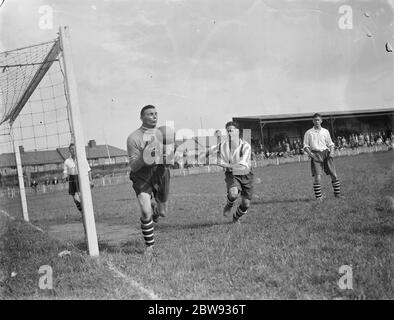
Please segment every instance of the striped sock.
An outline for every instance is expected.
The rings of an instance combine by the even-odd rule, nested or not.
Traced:
[[[82,207],[81,202],[78,201],[74,199],[75,205],[76,203],[77,208],[81,213],[82,211]]]
[[[314,192],[316,199],[318,199],[322,197],[321,184],[319,183],[314,183],[313,186]]]
[[[85,222],[82,211],[82,206],[81,202],[74,199],[74,201],[76,205],[78,210],[81,212],[82,215],[81,219],[82,217],[82,222],[84,230],[85,238],[87,237],[87,232],[85,224]]]
[[[239,205],[236,211],[233,215],[233,221],[235,222],[239,220],[243,215],[247,213],[248,208],[242,208],[242,205]]]
[[[144,240],[147,247],[154,245],[154,231],[153,220],[151,219],[147,221],[144,221],[141,217],[141,227]]]
[[[337,178],[337,180],[333,181],[332,182],[333,189],[334,191],[334,195],[336,196],[340,195],[340,182]]]
[[[226,206],[227,206],[231,208],[232,208],[236,200],[237,199],[231,200],[230,199],[228,195],[227,196],[227,202]]]

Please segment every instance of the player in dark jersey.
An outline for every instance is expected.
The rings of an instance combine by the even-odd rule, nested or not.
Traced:
[[[146,247],[148,252],[152,252],[155,241],[154,238],[154,222],[158,222],[159,217],[165,217],[167,210],[167,203],[170,185],[170,174],[168,166],[164,163],[159,164],[152,160],[152,153],[157,152],[158,141],[156,133],[156,127],[158,116],[155,106],[151,105],[147,105],[141,109],[140,118],[142,122],[142,126],[127,137],[127,148],[131,170],[130,174],[130,178],[133,183],[133,188],[136,194],[141,211],[141,228]]]

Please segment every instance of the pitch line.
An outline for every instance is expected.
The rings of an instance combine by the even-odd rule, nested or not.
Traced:
[[[113,272],[119,277],[123,278],[124,279],[128,282],[134,287],[135,287],[143,293],[147,295],[150,299],[155,300],[160,300],[159,296],[155,294],[152,290],[144,288],[143,286],[136,281],[130,277],[126,275],[119,270],[113,265],[112,261],[108,260],[107,262],[109,269]]]
[[[25,221],[23,221],[38,231],[42,233],[44,233],[44,231],[40,228],[36,226],[29,222]],[[1,209],[0,208],[0,212],[6,216],[8,216],[6,217],[12,220],[15,220],[15,218],[10,215],[5,211]]]

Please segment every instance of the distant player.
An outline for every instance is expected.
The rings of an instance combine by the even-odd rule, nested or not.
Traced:
[[[313,122],[314,126],[305,133],[304,138],[304,149],[311,159],[311,169],[312,177],[314,177],[313,187],[315,196],[318,201],[322,201],[323,199],[321,188],[321,176],[324,170],[326,174],[331,176],[334,193],[335,197],[339,198],[343,198],[340,191],[340,182],[337,175],[332,156],[334,153],[334,144],[331,139],[329,131],[321,126],[323,120],[320,114],[317,113],[313,115]]]
[[[85,236],[87,235],[86,230],[85,221],[83,215],[80,190],[79,182],[78,177],[78,172],[76,155],[75,146],[72,142],[69,146],[70,157],[65,160],[63,167],[63,181],[68,177],[69,185],[69,193],[73,198],[75,204],[77,208],[82,214],[82,219]],[[86,159],[84,164],[86,168],[89,173],[90,186],[93,187],[91,172],[91,169]]]
[[[239,126],[236,122],[230,121],[225,126],[227,133],[227,139],[210,149],[210,154],[218,157],[217,165],[225,168],[225,180],[227,191],[227,202],[223,210],[223,215],[228,216],[231,212],[234,205],[240,194],[241,196],[241,203],[233,214],[233,222],[238,222],[241,217],[246,214],[250,206],[250,202],[253,195],[253,186],[254,178],[251,169],[251,147],[249,143],[240,138]]]
[[[167,203],[170,185],[170,174],[168,166],[164,164],[150,163],[151,157],[158,142],[156,135],[156,127],[158,116],[155,106],[151,105],[147,105],[140,110],[140,118],[142,122],[142,126],[127,137],[127,148],[129,159],[130,169],[131,167],[130,178],[133,183],[133,188],[136,194],[141,211],[141,228],[146,247],[148,253],[152,252],[154,244],[154,222],[158,222],[159,217],[165,217],[167,212]],[[155,203],[151,201],[154,196]]]

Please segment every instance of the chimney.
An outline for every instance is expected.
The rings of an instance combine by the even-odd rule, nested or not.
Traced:
[[[19,146],[19,152],[22,153],[24,152],[24,147],[23,146]]]
[[[90,148],[96,147],[96,141],[94,140],[89,140],[88,145]]]

